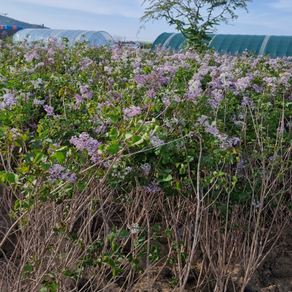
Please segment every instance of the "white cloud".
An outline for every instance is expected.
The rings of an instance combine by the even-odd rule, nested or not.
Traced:
[[[87,12],[104,15],[119,15],[128,17],[139,18],[143,15],[144,10],[141,6],[143,0],[81,0],[83,1],[75,0],[15,0],[15,2],[22,3],[33,4],[43,6],[59,8],[67,9],[71,9],[79,11]]]

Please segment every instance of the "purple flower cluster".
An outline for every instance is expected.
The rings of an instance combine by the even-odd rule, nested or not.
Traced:
[[[31,62],[35,59],[41,59],[41,58],[35,49],[34,51],[30,52],[28,52],[25,56],[26,63],[27,62]]]
[[[164,73],[165,74],[163,70],[154,70],[149,74],[142,74],[144,75],[137,74],[134,79],[134,82],[136,82],[139,89],[140,88],[157,89],[161,88],[164,84],[168,84],[169,83],[169,79],[168,77],[164,77]]]
[[[71,182],[74,182],[76,179],[76,175],[75,173],[71,174],[69,170],[62,166],[58,164],[53,164],[48,171],[50,175],[50,177],[48,180],[48,181],[53,182],[57,180],[67,180]]]
[[[43,82],[41,78],[37,78],[39,79],[35,81],[36,80],[32,80],[31,82],[33,85],[35,89],[36,89],[41,87],[39,86],[43,84]]]
[[[70,141],[77,149],[82,151],[85,150],[87,151],[89,156],[91,156],[91,159],[89,159],[95,163],[99,161],[100,159],[100,155],[97,153],[98,147],[102,145],[102,143],[92,138],[88,133],[84,132],[79,135],[79,139],[75,136],[71,137]]]
[[[83,59],[79,62],[79,64],[81,67],[81,71],[85,71],[93,62],[90,58],[87,57]]]
[[[43,107],[46,112],[48,116],[53,116],[54,114],[54,108],[51,106],[46,105],[44,106]]]
[[[143,189],[147,192],[151,193],[155,193],[161,191],[161,188],[159,187],[159,183],[155,181],[153,181],[147,186],[143,186]]]
[[[263,92],[263,88],[257,85],[258,84],[253,84],[252,86],[255,91],[259,93],[262,93]]]
[[[197,119],[201,125],[203,125],[205,129],[205,132],[212,134],[220,143],[221,144],[220,146],[221,150],[225,150],[236,145],[240,142],[240,139],[237,137],[229,138],[228,140],[228,136],[224,134],[221,134],[215,125],[211,124],[211,126],[209,122],[210,117],[203,115]]]
[[[43,105],[45,102],[45,100],[39,100],[35,98],[33,101],[34,104],[37,108],[39,105]]]
[[[258,201],[253,200],[252,203],[253,206],[255,206],[255,208],[259,208],[262,204]]]
[[[246,159],[242,159],[242,157],[239,163],[237,163],[237,168],[240,169],[245,169],[246,167],[247,160]]]
[[[146,176],[146,178],[149,174],[151,170],[151,164],[149,163],[143,163],[145,164],[141,164],[139,168],[142,172],[143,176]]]
[[[125,120],[129,120],[133,117],[137,115],[141,114],[141,109],[140,107],[136,107],[132,105],[128,108],[123,109],[124,117]]]
[[[88,85],[84,86],[80,86],[80,91],[82,95],[81,97],[79,94],[75,94],[76,104],[77,106],[84,101],[84,97],[85,98],[89,100],[93,97],[94,93],[92,92],[88,92],[88,89],[91,87]]]
[[[0,111],[1,109],[5,109],[7,108],[11,110],[13,105],[17,105],[16,104],[17,99],[15,98],[14,94],[7,92],[6,94],[1,97],[0,95],[0,100],[2,97],[2,101],[0,101]]]
[[[151,144],[155,147],[162,146],[164,143],[164,141],[158,138],[150,132],[149,135],[150,140]]]
[[[243,77],[239,79],[238,79],[235,85],[237,90],[238,90],[242,91],[246,89],[250,86],[251,78],[249,77]]]
[[[127,175],[132,171],[132,167],[128,167],[130,166],[126,167],[125,167],[122,172],[122,174],[120,171],[113,173],[112,174],[113,178],[114,177],[120,178],[124,180]]]

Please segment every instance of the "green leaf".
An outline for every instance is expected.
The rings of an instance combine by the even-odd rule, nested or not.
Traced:
[[[184,165],[185,164],[181,164],[181,167],[179,171],[180,174],[185,174],[186,173],[186,169]]]
[[[6,177],[6,180],[10,183],[16,183],[18,180],[18,175],[17,175],[13,173],[7,173],[5,177]]]
[[[57,286],[59,285],[55,282],[53,282],[49,284],[50,291],[52,292],[56,292],[57,290]]]
[[[36,164],[40,162],[45,156],[43,153],[38,153],[35,158],[33,162],[33,163],[37,163]]]
[[[22,174],[30,172],[29,171],[29,167],[27,166],[25,167],[19,168],[15,168],[15,170],[16,170]]]
[[[119,149],[119,145],[115,143],[113,144],[112,144],[107,147],[107,152],[108,150],[109,154],[113,155],[117,153],[118,153]]]
[[[61,147],[55,150],[57,152],[67,152],[68,151],[68,147],[66,146],[62,146],[64,147]]]
[[[42,142],[40,141],[35,141],[37,142],[33,142],[30,146],[31,149],[41,149],[42,147]]]
[[[24,267],[24,270],[27,271],[32,271],[33,270],[33,266],[28,264],[27,263]]]
[[[116,237],[117,234],[115,232],[112,232],[106,236],[111,240],[111,239]]]
[[[73,273],[68,269],[66,271],[65,269],[64,276],[69,277],[73,276],[75,274],[71,274]]]
[[[55,275],[52,273],[48,273],[48,276],[51,278],[55,278]]]
[[[108,265],[113,268],[115,268],[115,261],[114,263],[113,259],[109,258],[108,261]]]
[[[33,161],[33,159],[35,155],[32,153],[27,153],[22,156],[26,159],[25,160],[29,161]]]
[[[165,182],[167,181],[171,181],[172,180],[172,176],[170,174],[165,177],[163,177],[162,181],[166,181]]]
[[[126,133],[125,136],[125,140],[127,140],[133,136],[133,134],[131,133]]]
[[[9,189],[9,188],[5,183],[0,180],[0,186],[5,188],[8,189]]]
[[[118,132],[116,128],[112,128],[110,131],[109,137],[113,140],[116,140],[118,135]]]
[[[40,290],[40,292],[48,292],[48,289],[46,287],[42,286]]]
[[[121,230],[119,234],[120,239],[121,238],[125,238],[129,236],[130,234],[130,232],[126,230]]]
[[[186,162],[190,163],[191,162],[195,159],[193,158],[195,157],[189,156],[186,158]]]
[[[151,229],[153,229],[157,231],[160,231],[161,230],[161,226],[157,225],[153,225],[155,226],[151,226]]]
[[[115,244],[112,244],[112,249],[114,252],[117,251],[117,250],[119,246],[117,243],[113,243]]]
[[[40,166],[44,171],[47,171],[51,166],[51,164],[49,163],[41,163]]]
[[[132,142],[135,143],[139,141],[140,139],[141,141],[141,136],[134,135],[132,138]]]
[[[62,152],[57,152],[52,156],[53,160],[54,158],[58,160],[57,161],[61,164],[65,162],[66,158],[66,153]]]
[[[15,139],[15,145],[18,147],[23,147],[24,146],[24,142],[20,137],[17,137],[16,141]]]
[[[111,115],[109,115],[111,120],[115,123],[117,120],[118,122],[119,116],[120,115],[109,114]]]

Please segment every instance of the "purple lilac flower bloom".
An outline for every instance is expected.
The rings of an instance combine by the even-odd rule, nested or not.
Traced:
[[[92,96],[93,98],[94,93],[92,92],[88,92],[83,95],[89,100],[91,100]]]
[[[67,180],[71,182],[75,181],[76,179],[76,175],[75,173],[71,174],[69,170],[62,166],[58,164],[53,164],[48,171],[50,175],[50,178],[47,180],[53,182],[57,180]]]
[[[146,192],[155,193],[161,191],[161,188],[159,187],[159,183],[155,181],[153,181],[147,186],[143,186],[143,188]]]
[[[150,140],[151,144],[155,147],[162,146],[164,143],[164,141],[158,138],[150,132],[149,135]]]
[[[83,97],[77,94],[74,96],[76,100],[76,104],[79,105],[82,101],[83,103]]]
[[[55,62],[53,58],[48,58],[48,63],[50,64],[54,64]]]
[[[35,98],[33,101],[34,105],[37,107],[40,105],[42,105],[46,102],[43,100],[39,100]]]
[[[255,91],[259,93],[262,93],[263,92],[263,88],[257,85],[258,84],[253,84],[252,86]]]
[[[252,203],[253,206],[255,206],[255,208],[259,208],[262,204],[258,201],[253,200]]]
[[[209,125],[206,129],[205,131],[209,133],[210,133],[215,136],[219,135],[219,130],[214,126],[213,125]]]
[[[17,99],[15,98],[14,94],[12,94],[8,92],[7,94],[6,92],[6,94],[2,96],[2,103],[0,100],[0,109],[5,109],[7,108],[11,110],[13,105],[17,105],[16,104]],[[0,97],[1,99],[1,95]]]
[[[212,109],[216,109],[217,108],[219,104],[216,100],[212,99],[208,99],[207,101],[212,108]]]
[[[89,86],[87,85],[85,86],[80,86],[80,90],[81,94],[87,93],[89,88]]]
[[[246,159],[242,159],[242,157],[240,161],[237,165],[237,168],[240,169],[245,169],[246,167],[247,160]]]
[[[41,62],[37,64],[36,63],[35,68],[36,68],[44,66],[46,64],[43,62]]]
[[[144,75],[137,74],[134,78],[134,82],[136,82],[138,88],[142,88],[145,87],[151,89],[157,89],[161,88],[161,86],[168,83],[169,82],[169,78],[168,77],[164,77],[165,72],[162,70],[154,70],[149,74],[142,74]]]
[[[90,58],[87,57],[83,59],[79,62],[79,64],[81,67],[81,71],[85,71],[93,62]]]
[[[30,55],[28,52],[25,56],[26,61],[28,62],[32,62],[34,58],[35,59],[41,59],[41,58],[36,51],[33,51]]]
[[[192,91],[188,91],[188,92],[184,94],[184,98],[185,97],[187,101],[191,101],[190,100],[194,102],[195,103],[197,103],[196,99],[199,95],[199,92]]]
[[[210,117],[203,115],[197,119],[199,123],[205,126],[205,127],[209,127],[210,126],[209,123],[208,119],[210,119]]]
[[[131,106],[128,108],[123,109],[124,117],[125,120],[129,120],[133,117],[137,115],[141,114],[141,108],[139,107]]]
[[[151,168],[151,164],[149,163],[143,163],[145,164],[141,164],[139,168],[140,168],[143,174],[143,175],[147,177],[149,175]]]
[[[84,132],[79,135],[79,139],[75,136],[71,137],[70,142],[71,143],[79,150],[85,150],[87,151],[89,156],[91,156],[91,160],[95,163],[99,161],[100,159],[100,157],[98,153],[97,154],[98,147],[102,145],[102,143],[96,140],[89,136],[89,134],[85,132]]]
[[[240,90],[244,90],[248,88],[251,80],[250,81],[250,77],[245,77],[238,79],[236,85],[235,84],[236,88],[236,89]]]
[[[151,98],[155,97],[156,94],[154,90],[152,88],[150,91],[149,89],[146,93],[147,96]]]
[[[46,105],[44,106],[43,107],[45,111],[46,111],[48,116],[53,116],[54,114],[54,108],[51,106]]]

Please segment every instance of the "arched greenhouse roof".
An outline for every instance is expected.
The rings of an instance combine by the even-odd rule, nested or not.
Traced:
[[[89,42],[89,45],[94,46],[113,45],[115,42],[111,35],[104,31],[98,31],[76,30],[71,30],[49,29],[24,29],[19,31],[14,34],[13,41],[15,43],[26,40],[30,42],[33,41],[43,40],[46,42],[51,38],[57,39],[57,42],[60,43],[64,37],[68,39],[69,43],[73,43],[77,41],[83,42],[84,40]]]
[[[229,53],[233,55],[247,51],[255,53],[257,55],[265,55],[267,54],[274,58],[279,57],[292,56],[292,36],[282,36],[248,35],[237,35],[219,34],[215,35],[210,34],[211,40],[208,42],[206,42],[210,48],[214,48],[216,52]],[[151,50],[161,49],[162,50],[169,49],[173,51],[176,51],[186,44],[184,38],[181,33],[163,33],[157,37],[152,46]]]

